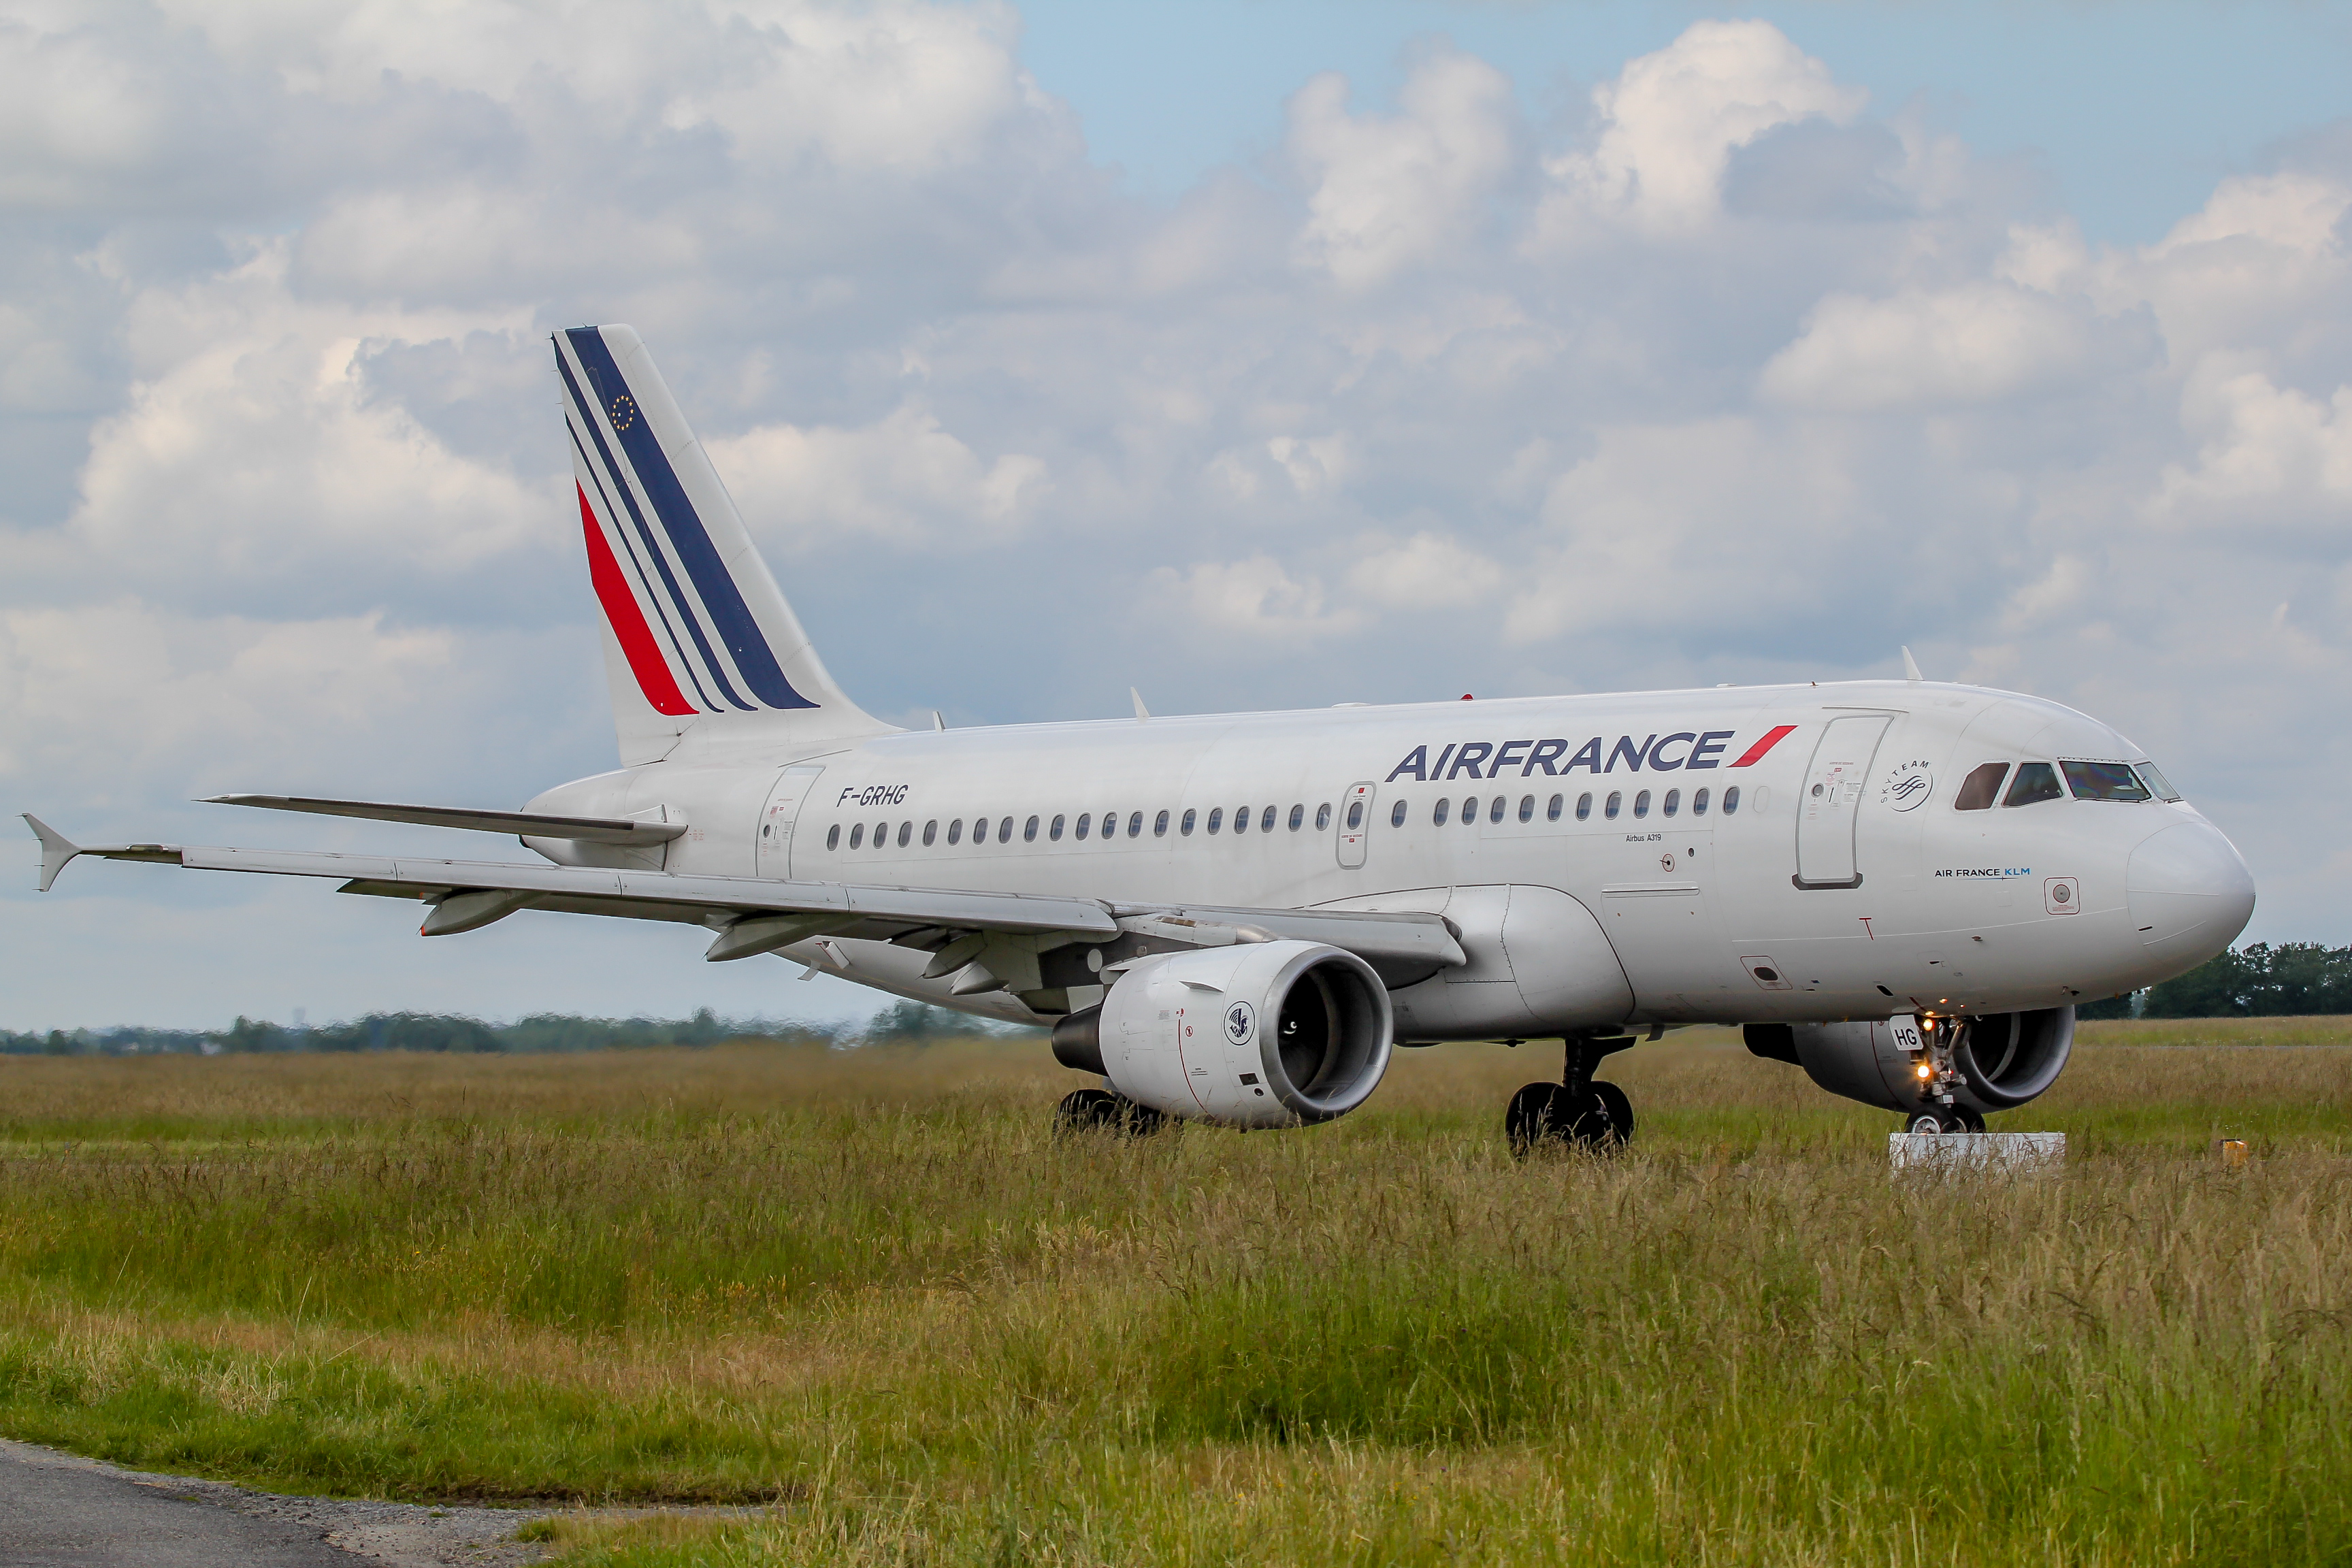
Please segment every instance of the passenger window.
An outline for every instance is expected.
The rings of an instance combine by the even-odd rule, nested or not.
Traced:
[[[1359,829],[1362,826],[1363,816],[1362,802],[1360,800],[1349,803],[1346,817],[1347,827],[1351,831]]]
[[[1670,818],[1676,815],[1680,805],[1680,793],[1678,789],[1671,789],[1666,792],[1662,803],[1662,812],[1664,816]]]
[[[1074,825],[1074,834],[1076,838],[1082,841],[1088,838],[1091,822],[1091,813],[1081,813]]]
[[[1331,806],[1327,803],[1318,805],[1315,821],[1316,830],[1319,832],[1328,829],[1331,817]]]
[[[1153,830],[1156,837],[1164,837],[1168,830],[1170,820],[1170,811],[1163,809],[1157,813]]]
[[[1181,821],[1180,832],[1183,836],[1190,837],[1195,829],[1197,816],[1195,809],[1188,808],[1184,813]]]
[[[852,826],[849,842],[849,847],[854,850],[861,847],[864,835],[864,825],[860,823]]]
[[[1032,816],[1027,818],[1024,827],[1024,842],[1034,843],[1038,834],[1041,819],[1036,816]]]
[[[1547,809],[1547,821],[1558,822],[1562,816],[1564,805],[1564,795],[1555,794],[1549,800]]]
[[[1287,826],[1290,831],[1297,832],[1304,824],[1304,805],[1295,804],[1288,814]],[[1269,806],[1266,810],[1262,826],[1266,832],[1272,830],[1276,808]]]
[[[1013,817],[1007,816],[1001,820],[997,834],[999,843],[1010,843],[1014,823]]]
[[[1205,826],[1208,834],[1213,836],[1220,832],[1224,814],[1223,808],[1212,808]]]
[[[1450,800],[1441,797],[1435,802],[1433,811],[1433,825],[1443,826],[1446,824],[1450,816]]]
[[[1507,802],[1505,796],[1497,795],[1491,802],[1489,813],[1489,822],[1497,823],[1502,822],[1507,807]]]
[[[2150,798],[2150,792],[2128,765],[2119,763],[2065,760],[2060,764],[2070,790],[2076,799],[2138,803]]]
[[[2000,785],[2008,771],[2008,765],[2004,761],[1981,763],[1966,776],[1955,796],[1954,810],[1973,811],[1990,809],[1998,798]]]
[[[1127,829],[1128,837],[1131,838],[1139,837],[1142,830],[1143,815],[1139,810],[1130,814]]]
[[[1723,795],[1721,810],[1726,816],[1736,814],[1740,803],[1741,791],[1738,785],[1727,787]]]
[[[927,822],[924,827],[921,840],[923,847],[929,847],[935,845],[938,834],[939,823],[935,818]]]
[[[1604,818],[1614,821],[1619,816],[1622,798],[1622,792],[1612,791],[1608,796],[1603,808]]]
[[[1465,797],[1461,810],[1461,819],[1465,826],[1475,826],[1478,815],[1479,804],[1477,797]]]
[[[1649,813],[1651,803],[1651,791],[1643,790],[1637,793],[1633,805],[1633,815],[1637,819],[1645,818]]]
[[[1590,791],[1580,795],[1575,812],[1576,819],[1580,822],[1588,820],[1592,807],[1593,797]]]
[[[1400,799],[1393,804],[1391,814],[1391,827],[1402,827],[1406,821],[1408,811],[1408,805],[1403,799]]]
[[[960,843],[963,830],[962,819],[950,819],[948,828],[947,844],[952,847]]]
[[[830,851],[838,849],[841,834],[840,825],[836,824],[830,827],[827,836],[825,847]]]
[[[1532,821],[1535,805],[1535,797],[1531,795],[1523,797],[1519,805],[1517,816],[1520,822],[1528,823]]]
[[[1710,790],[1703,787],[1695,792],[1692,800],[1692,807],[1695,816],[1704,816],[1707,812],[1710,797]]]
[[[1061,841],[1065,828],[1065,817],[1057,814],[1052,820],[1048,832],[1050,840],[1055,842]]]
[[[2049,763],[2021,763],[2004,799],[2004,807],[2014,807],[2061,798],[2064,795],[2055,770]]]
[[[2139,775],[2159,799],[2168,802],[2178,802],[2183,798],[2151,762],[2143,761],[2134,764]]]
[[[897,841],[899,847],[908,847],[912,835],[913,825],[910,820],[901,824],[898,829]]]

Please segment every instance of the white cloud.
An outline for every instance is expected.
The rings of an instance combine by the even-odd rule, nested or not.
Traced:
[[[1768,21],[1696,22],[1667,47],[1629,62],[1618,78],[1595,89],[1591,99],[1601,131],[1591,149],[1555,155],[1544,166],[1556,188],[1545,197],[1535,216],[1538,235],[1551,240],[1569,240],[1593,220],[1622,221],[1655,237],[1687,233],[1716,215],[1730,154],[1772,129],[1818,118],[1840,125],[1858,115],[1868,102],[1865,90],[1836,83],[1826,64],[1809,57]]]
[[[2203,384],[2192,382],[2187,399],[2187,422],[2210,431],[2193,464],[2168,464],[2147,509],[2152,520],[2229,530],[2278,530],[2342,546],[2352,535],[2352,385],[2339,386],[2326,400],[2277,385],[2257,371]]]
[[[1202,563],[1182,571],[1160,567],[1151,574],[1156,590],[1172,598],[1179,616],[1218,637],[1239,637],[1255,643],[1279,644],[1307,642],[1351,632],[1365,623],[1360,611],[1328,608],[1321,582],[1311,575],[1297,579],[1278,561],[1265,554],[1229,563]]]
[[[1765,364],[1759,383],[1763,395],[1774,402],[1832,411],[1874,411],[1990,402],[2043,392],[2088,374],[2098,357],[2098,328],[2087,314],[2040,292],[1981,279],[1946,290],[1911,290],[1885,300],[1832,294],[1814,307],[1802,335]]]
[[[160,593],[231,575],[251,584],[303,582],[323,572],[370,570],[447,577],[556,536],[554,493],[499,466],[462,458],[399,405],[371,397],[361,360],[370,344],[441,341],[499,320],[431,311],[419,316],[300,305],[284,289],[285,249],[273,245],[229,273],[183,290],[144,290],[131,308],[132,350],[158,369],[127,389],[126,407],[94,425],[69,529],[118,579],[131,578]]]
[[[1500,594],[1505,579],[1502,568],[1492,559],[1449,536],[1424,530],[1398,543],[1365,555],[1348,572],[1348,586],[1355,594],[1388,607],[1461,608],[1490,603]]]
[[[1412,71],[1400,95],[1402,112],[1390,118],[1349,114],[1347,79],[1335,73],[1316,77],[1291,102],[1288,154],[1312,185],[1298,244],[1299,258],[1349,287],[1373,284],[1465,245],[1480,220],[1485,201],[1512,163],[1513,113],[1510,82],[1490,64],[1449,51],[1426,58]]]
[[[1009,452],[986,462],[921,405],[908,402],[873,425],[858,427],[768,426],[706,443],[712,459],[753,531],[799,551],[873,540],[895,543],[963,546],[984,538],[1002,538],[1025,519],[1052,485],[1044,462],[1035,457]]]

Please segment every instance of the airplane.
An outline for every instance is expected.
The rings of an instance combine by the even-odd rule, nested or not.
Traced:
[[[1460,1040],[1561,1041],[1562,1075],[1518,1090],[1504,1115],[1512,1147],[1619,1145],[1635,1126],[1627,1096],[1596,1074],[1607,1057],[1685,1025],[1740,1026],[1747,1048],[1923,1132],[1967,1132],[2045,1092],[2068,1063],[2077,1004],[2144,988],[2222,952],[2251,919],[2256,889],[2239,852],[2128,739],[2084,713],[2033,696],[1924,679],[1906,649],[1905,679],[1229,713],[1094,721],[904,731],[863,711],[827,672],[635,331],[615,324],[552,334],[588,578],[596,601],[622,767],[547,790],[516,812],[260,795],[213,796],[221,804],[516,835],[536,864],[138,843],[79,847],[37,819],[43,892],[77,856],[340,880],[341,892],[422,901],[424,936],[457,935],[530,910],[703,925],[712,963],[772,953],[895,995],[1047,1029],[1055,1058],[1094,1079],[1058,1106],[1060,1122],[1142,1133],[1173,1117],[1252,1129],[1324,1123],[1365,1104],[1398,1047]]]

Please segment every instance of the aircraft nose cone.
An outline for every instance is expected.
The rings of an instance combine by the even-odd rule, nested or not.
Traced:
[[[2223,952],[2247,924],[2255,905],[2255,885],[2242,859],[2229,840],[2210,824],[2180,823],[2151,836],[2133,851],[2127,868],[2127,898],[2130,915],[2151,955],[2162,961],[2193,965]]]

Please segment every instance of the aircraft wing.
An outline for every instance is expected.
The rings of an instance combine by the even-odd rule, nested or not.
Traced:
[[[716,961],[750,956],[821,935],[880,941],[932,952],[931,977],[957,974],[956,994],[1037,989],[1039,956],[1078,942],[1103,945],[1113,963],[1154,952],[1280,938],[1321,942],[1356,952],[1396,984],[1467,962],[1453,931],[1436,915],[1117,904],[1076,897],[848,884],[513,863],[144,843],[80,847],[27,814],[43,847],[42,891],[79,856],[170,864],[190,868],[337,879],[345,892],[419,900],[433,905],[420,931],[426,935],[456,934],[529,909],[704,925],[719,932],[707,956]]]
[[[688,831],[684,823],[619,818],[587,818],[524,812],[509,812],[247,794],[205,797],[205,804],[229,804],[276,810],[532,837],[633,846],[652,846],[681,837]]]

